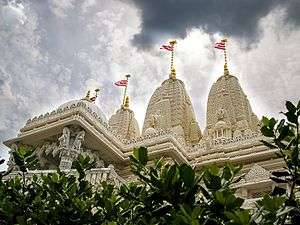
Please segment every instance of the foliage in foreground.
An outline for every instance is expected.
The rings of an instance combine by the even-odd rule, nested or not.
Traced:
[[[39,177],[34,177],[31,183],[25,181],[28,168],[34,168],[37,162],[28,149],[21,148],[13,154],[20,171],[20,176],[7,181],[3,181],[4,172],[0,174],[0,224],[8,225],[17,224],[24,225],[43,224],[52,225],[61,224],[65,225],[88,224],[119,225],[148,224],[169,224],[196,225],[204,224],[208,225],[221,224],[231,225],[282,224],[299,224],[299,203],[296,198],[297,190],[300,184],[299,169],[300,164],[299,155],[299,125],[300,103],[296,106],[287,101],[287,120],[263,119],[262,133],[266,136],[270,137],[270,141],[264,143],[271,149],[278,149],[279,156],[283,158],[286,164],[285,170],[274,172],[271,177],[278,185],[271,194],[265,196],[257,202],[257,209],[251,211],[241,208],[244,200],[235,196],[233,185],[241,179],[240,172],[241,168],[228,164],[221,168],[211,165],[196,173],[192,167],[186,164],[166,163],[163,159],[156,161],[153,166],[147,165],[148,159],[147,149],[143,148],[136,149],[130,158],[132,171],[136,175],[138,182],[126,184],[117,189],[112,184],[103,183],[96,187],[92,187],[90,183],[85,180],[85,174],[93,165],[88,158],[81,157],[73,164],[78,173],[76,176],[59,171]],[[290,186],[287,193],[281,184]]]

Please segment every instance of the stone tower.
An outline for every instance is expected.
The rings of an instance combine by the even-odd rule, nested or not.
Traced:
[[[138,124],[133,111],[129,109],[129,99],[127,96],[124,106],[122,104],[122,106],[119,110],[118,109],[114,115],[112,115],[108,122],[109,126],[114,130],[116,130],[121,137],[125,139],[132,139],[140,136],[140,133]]]
[[[250,135],[254,132],[258,132],[258,121],[257,117],[253,112],[250,105],[248,100],[239,83],[237,78],[229,73],[227,66],[224,71],[224,75],[218,78],[218,80],[213,84],[209,93],[207,107],[207,122],[206,133],[211,139],[224,138],[236,138],[240,136]]]
[[[161,86],[156,89],[154,93],[150,99],[147,109],[143,127],[143,134],[147,133],[149,129],[162,130],[169,130],[183,137],[187,144],[194,144],[198,142],[201,138],[201,131],[196,120],[196,119],[191,101],[186,91],[184,83],[180,80],[176,78],[176,73],[174,68],[170,74],[170,78],[164,81]]]

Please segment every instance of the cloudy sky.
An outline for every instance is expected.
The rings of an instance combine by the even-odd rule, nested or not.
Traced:
[[[141,127],[149,98],[157,86],[169,75],[169,54],[159,50],[160,45],[175,37],[178,41],[175,59],[178,78],[183,80],[190,95],[202,130],[205,126],[205,115],[208,92],[212,84],[222,73],[223,54],[213,49],[214,42],[224,37],[229,38],[228,47],[230,72],[238,77],[241,85],[248,96],[254,112],[260,117],[263,115],[278,116],[278,112],[283,110],[284,100],[296,101],[300,99],[300,0],[228,0],[224,1],[216,0],[77,0],[0,0],[0,142],[15,135],[28,118],[50,111],[66,101],[81,98],[88,89],[101,88],[101,95],[97,102],[108,118],[120,105],[122,96],[122,89],[113,86],[113,82],[123,78],[124,74],[130,73],[132,77],[130,81],[129,93],[131,104]],[[0,156],[7,157],[7,149],[1,144]]]

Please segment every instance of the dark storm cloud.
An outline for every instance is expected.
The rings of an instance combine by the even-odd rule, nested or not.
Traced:
[[[291,0],[289,4],[287,6],[287,21],[288,21],[295,25],[299,26],[300,24],[300,1],[298,0]]]
[[[268,14],[273,9],[279,6],[286,8],[286,16],[287,20],[299,26],[300,22],[300,0],[228,0],[224,1],[218,0],[158,0],[154,1],[144,0],[132,0],[137,7],[141,10],[142,28],[141,32],[135,36],[133,41],[137,46],[145,48],[158,41],[158,38],[163,36],[184,38],[190,28],[196,27],[201,28],[210,33],[219,32],[227,36],[231,36],[241,38],[250,43],[256,40],[260,37],[260,31],[258,25],[260,19]]]

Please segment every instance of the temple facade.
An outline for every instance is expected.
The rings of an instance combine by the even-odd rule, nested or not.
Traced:
[[[273,184],[269,179],[270,172],[282,168],[284,162],[276,156],[276,150],[270,150],[259,141],[264,139],[259,130],[259,120],[252,110],[246,95],[239,83],[238,79],[225,68],[223,73],[211,87],[207,101],[206,126],[201,133],[194,111],[193,105],[182,81],[176,77],[176,70],[172,69],[170,76],[158,87],[150,98],[141,132],[127,97],[125,103],[108,120],[101,110],[101,106],[95,104],[95,98],[91,98],[89,93],[82,99],[70,101],[45,114],[29,119],[16,137],[3,143],[13,151],[20,145],[28,145],[34,147],[40,162],[40,170],[34,173],[41,173],[59,168],[66,170],[71,169],[72,163],[80,153],[88,155],[97,161],[96,168],[92,171],[91,179],[96,183],[104,179],[111,179],[118,183],[129,181],[132,177],[129,162],[129,158],[134,148],[142,146],[148,147],[150,161],[161,157],[181,163],[188,163],[198,170],[206,165],[213,164],[221,166],[228,162],[238,165],[243,165],[243,171],[246,175],[238,185],[238,194],[243,197],[251,199],[256,198],[271,190]],[[13,157],[9,163],[10,168],[14,166]]]

